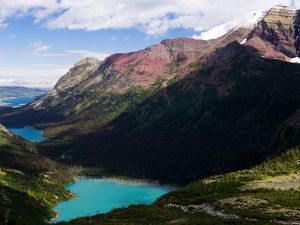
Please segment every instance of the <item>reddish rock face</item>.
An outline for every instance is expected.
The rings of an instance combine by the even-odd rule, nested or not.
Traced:
[[[108,77],[112,80],[118,76],[118,82],[108,82],[114,85],[114,90],[130,86],[148,87],[153,84],[159,79],[163,80],[178,79],[182,78],[187,74],[191,72],[194,68],[193,64],[198,63],[200,59],[205,57],[212,53],[216,49],[224,46],[234,41],[240,42],[250,33],[251,29],[243,27],[240,27],[229,32],[223,36],[213,40],[198,40],[190,38],[181,38],[170,40],[163,40],[160,44],[151,46],[143,50],[136,52],[124,54],[116,54],[109,57],[106,60],[98,71],[98,74],[101,78],[101,82]]]
[[[182,77],[184,71],[188,65],[200,59],[203,55],[209,51],[209,49],[213,42],[211,41],[197,40],[189,38],[181,38],[173,40],[165,40],[158,44],[137,52],[124,54],[116,54],[109,57],[106,61],[106,65],[117,74],[121,74],[121,79],[125,79],[132,84],[137,84],[141,86],[147,86],[153,84],[160,78],[166,80],[177,77]]]

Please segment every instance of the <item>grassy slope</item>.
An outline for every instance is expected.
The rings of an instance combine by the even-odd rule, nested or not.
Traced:
[[[5,220],[5,214],[7,214],[6,218],[8,218],[11,224],[20,224],[33,225],[44,224],[44,219],[49,219],[55,216],[55,214],[52,210],[52,207],[59,201],[67,199],[71,197],[71,194],[66,191],[63,185],[70,180],[70,173],[68,169],[55,163],[50,160],[40,156],[33,152],[34,146],[15,136],[12,136],[1,130],[0,131],[0,223]]]
[[[92,225],[100,224],[105,225],[130,225],[153,224],[157,225],[162,224],[202,225],[219,224],[242,224],[257,225],[278,224],[284,222],[288,224],[292,224],[292,222],[300,221],[300,184],[292,181],[300,178],[300,148],[294,148],[274,159],[268,161],[250,169],[224,175],[211,177],[192,184],[164,196],[151,206],[134,206],[124,209],[117,209],[110,213],[75,220],[68,223],[60,223],[71,225],[83,225],[87,224]],[[214,213],[221,212],[225,215],[234,215],[240,218],[225,218],[207,214],[207,207],[210,207]],[[266,184],[270,186],[262,188],[261,184]],[[271,184],[276,184],[274,189]]]
[[[77,96],[76,93],[72,93],[74,99],[81,99],[81,101],[76,103],[76,108],[74,105],[74,112],[67,117],[63,122],[54,125],[56,126],[48,127],[44,130],[45,134],[48,138],[69,140],[75,137],[83,135],[90,132],[90,131],[99,129],[99,127],[104,127],[123,113],[132,110],[136,106],[155,93],[160,89],[164,80],[159,79],[150,87],[146,89],[135,87],[128,90],[124,93],[117,93],[109,91],[104,91],[103,88],[96,88],[92,92],[81,94]],[[69,107],[68,104],[64,104]],[[51,120],[50,116],[49,120]]]

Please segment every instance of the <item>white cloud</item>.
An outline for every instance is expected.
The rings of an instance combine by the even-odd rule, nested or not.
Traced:
[[[151,0],[83,0],[25,0],[0,0],[0,26],[7,26],[7,18],[12,17],[18,17],[26,15],[32,15],[35,19],[35,23],[40,23],[50,29],[81,29],[89,31],[105,29],[121,29],[136,28],[152,36],[162,35],[170,29],[175,28],[182,28],[191,29],[198,32],[204,31],[221,24],[238,20],[240,21],[250,17],[256,11],[268,9],[273,5],[281,2],[285,4],[292,4],[292,0],[254,0],[250,1],[232,0]],[[296,6],[300,7],[300,1],[296,1]]]
[[[27,79],[21,78],[17,79],[9,78],[0,78],[0,86],[19,86],[32,87],[49,88],[53,87],[55,85],[55,81],[54,80],[52,81],[48,79],[46,80],[39,79],[37,80]]]
[[[67,72],[70,67],[69,65],[64,66],[56,65],[58,66],[53,65],[50,67],[46,65],[45,66],[41,65],[37,65],[30,67],[20,67],[16,68],[8,67],[1,67],[0,74],[0,86],[12,86],[16,85],[20,86],[41,87],[53,87],[59,78]]]
[[[76,49],[72,50],[66,50],[54,52],[52,52],[46,51],[52,46],[50,45],[43,45],[37,44],[39,45],[31,44],[29,45],[33,48],[33,52],[28,52],[22,53],[29,56],[48,57],[68,57],[73,56],[78,59],[80,59],[88,57],[93,57],[103,60],[110,55],[112,53],[93,51]],[[13,52],[13,54],[17,54],[19,53]],[[1,56],[1,51],[0,54]]]
[[[0,3],[0,27],[5,27],[8,25],[6,21],[8,18],[13,17],[21,17],[27,15],[33,15],[36,19],[40,18],[41,19],[52,14],[52,13],[57,12],[60,10],[58,2],[55,0],[17,0],[11,1],[13,0],[1,0]],[[44,13],[47,12],[47,14]]]
[[[131,39],[131,35],[130,37],[129,35],[125,37],[121,40],[125,42]]]
[[[94,51],[80,50],[67,50],[63,52],[68,55],[76,55],[80,57],[80,58],[93,57],[97,58],[101,60],[103,60],[110,55],[112,54],[99,52]]]
[[[51,49],[51,45],[45,44],[43,42],[39,41],[31,43],[28,45],[34,50],[32,51],[38,52],[42,52],[47,51],[50,47]]]

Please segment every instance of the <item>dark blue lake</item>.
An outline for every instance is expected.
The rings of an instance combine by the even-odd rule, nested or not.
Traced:
[[[1,104],[2,102],[4,106],[19,107],[20,107],[27,104],[32,102],[34,99],[34,97],[24,96],[22,97],[17,97],[4,99],[0,100]]]
[[[26,127],[18,128],[8,127],[9,130],[20,136],[29,141],[35,142],[39,142],[44,141],[46,140],[43,135],[43,131],[29,126],[24,126]],[[4,106],[19,107],[20,107],[27,104],[32,102],[35,98],[36,97],[24,96],[22,97],[18,97],[3,99],[0,100],[0,103],[3,103]]]
[[[35,142],[39,142],[47,140],[46,139],[43,135],[43,131],[29,126],[27,126],[20,128],[16,128],[8,127],[9,130],[18,135],[29,141]]]
[[[98,214],[99,213],[106,213],[116,208],[126,207],[132,204],[151,204],[159,197],[171,191],[170,187],[161,186],[152,184],[135,182],[136,181],[121,181],[109,179],[96,179],[81,178],[77,182],[67,186],[68,190],[78,195],[79,197],[68,201],[62,202],[55,207],[55,210],[60,214],[53,222],[68,221],[80,217]]]

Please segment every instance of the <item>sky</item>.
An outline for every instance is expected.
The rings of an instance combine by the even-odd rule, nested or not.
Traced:
[[[96,57],[103,60],[111,54],[115,53],[136,51],[157,43],[165,39],[181,37],[191,37],[201,39],[210,39],[221,35],[235,26],[252,17],[255,12],[260,12],[268,9],[274,5],[279,3],[300,8],[300,0],[215,0],[0,0],[0,85],[14,85],[40,87],[52,87],[61,76],[80,59],[86,57]]]

